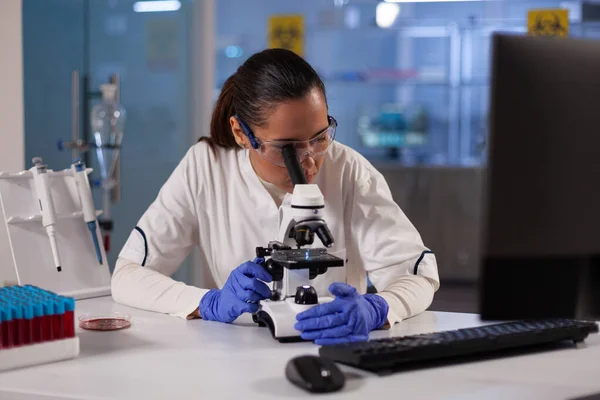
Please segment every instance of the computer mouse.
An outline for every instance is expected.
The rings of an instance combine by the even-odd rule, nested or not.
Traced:
[[[303,389],[313,393],[320,393],[333,392],[342,389],[345,383],[345,377],[341,371],[330,359],[309,355],[292,358],[287,364],[285,373],[288,380],[295,385]]]

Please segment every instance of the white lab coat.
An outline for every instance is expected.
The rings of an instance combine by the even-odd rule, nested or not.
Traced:
[[[249,150],[228,150],[217,147],[214,153],[205,141],[192,146],[159,192],[158,196],[141,218],[121,251],[112,280],[112,293],[116,301],[135,307],[172,314],[184,318],[196,309],[207,289],[189,286],[170,278],[195,246],[199,247],[200,263],[194,268],[207,268],[219,289],[224,285],[231,271],[245,261],[254,259],[256,246],[264,246],[276,238],[279,228],[279,208],[254,171],[249,158]],[[361,154],[335,141],[327,152],[321,169],[313,182],[319,185],[325,199],[324,217],[335,240],[331,252],[346,260],[345,268],[333,268],[311,282],[320,295],[328,295],[327,287],[334,281],[346,282],[364,293],[367,285],[367,276],[390,306],[387,321],[391,324],[421,312],[429,306],[439,282],[435,256],[424,245],[417,231],[394,201],[382,175]],[[284,206],[292,200],[289,193],[283,200]],[[317,238],[314,245],[321,245]]]

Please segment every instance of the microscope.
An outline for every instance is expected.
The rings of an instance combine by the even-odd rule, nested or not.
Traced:
[[[328,253],[326,249],[333,245],[334,241],[331,233],[322,217],[324,206],[324,197],[316,184],[308,184],[294,147],[292,144],[283,147],[282,151],[287,169],[294,186],[291,204],[282,207],[278,237],[278,241],[269,242],[267,247],[256,247],[257,256],[265,259],[263,266],[273,277],[273,285],[271,298],[260,302],[258,311],[253,316],[253,321],[261,326],[268,326],[273,338],[281,342],[290,342],[301,341],[300,332],[294,328],[297,314],[317,305],[332,301],[332,297],[319,298],[315,289],[309,282],[316,277],[327,272],[328,268],[344,266],[344,260]],[[323,247],[305,247],[314,245],[315,233]]]

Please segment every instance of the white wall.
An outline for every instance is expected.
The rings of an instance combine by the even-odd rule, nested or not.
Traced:
[[[24,154],[23,78],[22,43],[22,9],[21,0],[1,0],[0,5],[0,75],[3,85],[0,96],[0,171],[18,172],[25,168]]]

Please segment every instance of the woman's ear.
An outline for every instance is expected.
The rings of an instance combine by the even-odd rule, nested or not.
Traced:
[[[233,132],[236,143],[242,148],[246,149],[250,148],[250,142],[236,117],[232,116],[230,119],[230,124],[232,132]]]

